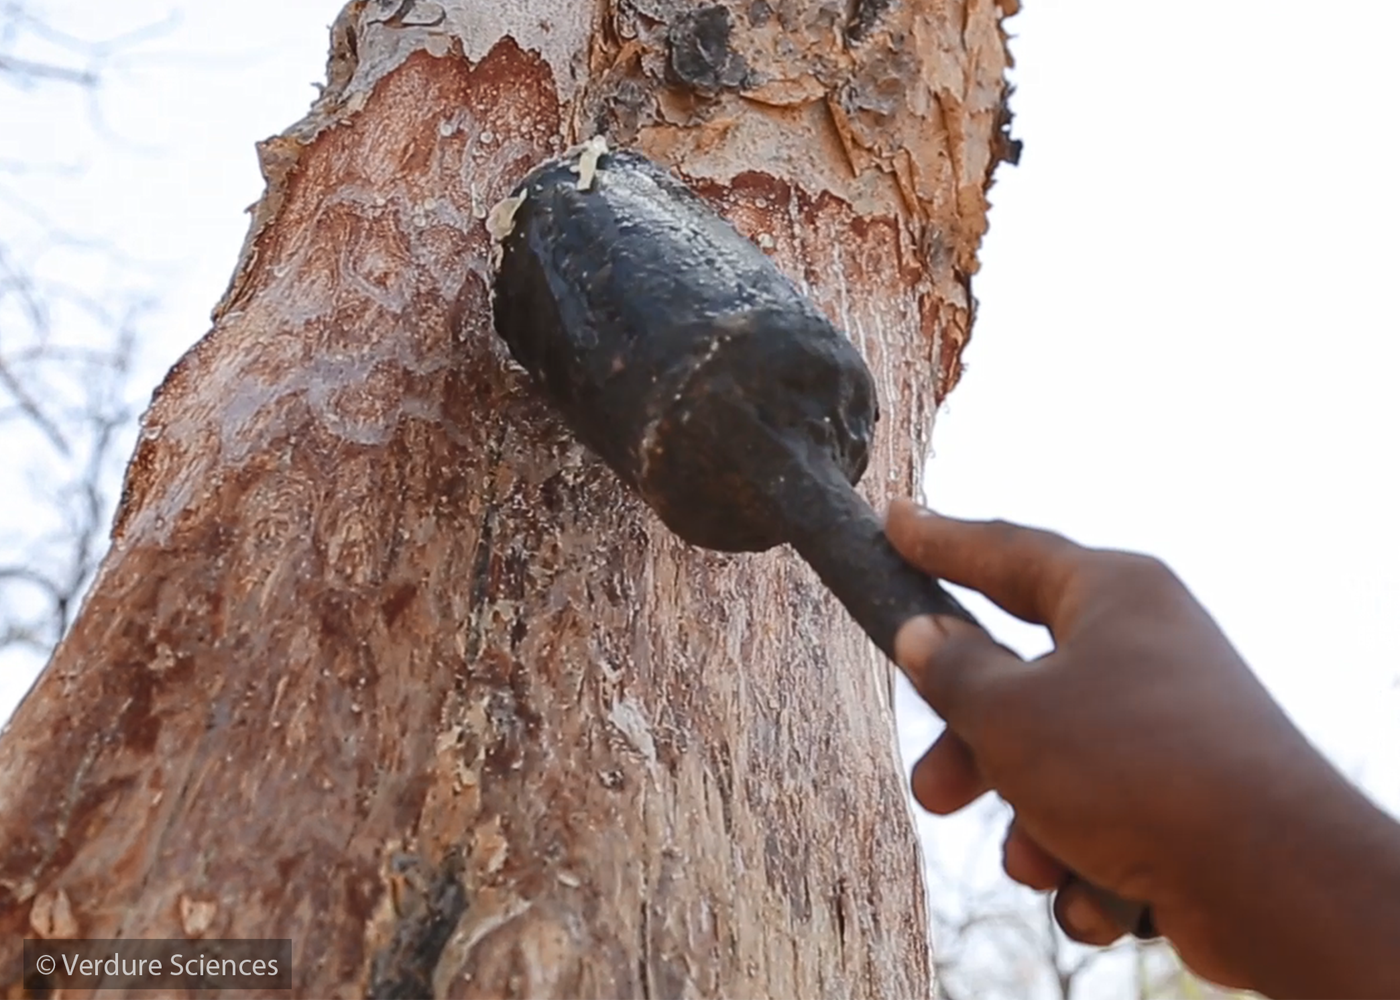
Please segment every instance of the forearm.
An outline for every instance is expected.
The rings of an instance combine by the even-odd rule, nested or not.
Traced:
[[[1247,971],[1253,987],[1272,997],[1400,997],[1400,834],[1400,826],[1320,760],[1316,771],[1305,777],[1294,772],[1286,795],[1270,797],[1289,806],[1258,822],[1241,824],[1220,839],[1231,841],[1208,885],[1198,887],[1208,934],[1230,965]]]

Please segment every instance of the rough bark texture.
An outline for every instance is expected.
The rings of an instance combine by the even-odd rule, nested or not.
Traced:
[[[875,501],[913,490],[934,404],[956,378],[991,171],[1004,151],[1004,13],[993,0],[754,0],[707,6],[670,0],[528,0],[511,4],[356,0],[335,25],[327,89],[305,121],[261,146],[269,186],[215,327],[171,372],[147,413],[107,558],[80,618],[0,743],[0,992],[17,992],[19,937],[291,937],[298,996],[929,996],[932,986],[918,857],[895,756],[885,663],[789,551],[727,557],[681,545],[561,428],[496,342],[489,314],[486,211],[537,159],[598,131],[675,166],[780,263],[860,346],[877,377],[884,416],[866,489]]]

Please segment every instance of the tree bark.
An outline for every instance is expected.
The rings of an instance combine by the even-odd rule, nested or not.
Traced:
[[[935,404],[957,378],[991,171],[1007,150],[1002,19],[1013,0],[749,0],[705,7],[673,0],[517,0],[513,4],[355,0],[334,25],[327,87],[305,120],[260,146],[268,187],[214,328],[171,371],[146,414],[105,562],[80,617],[0,742],[0,992],[18,992],[20,937],[290,937],[297,996],[930,996],[932,983],[919,859],[892,736],[887,665],[789,550],[726,556],[682,545],[571,438],[505,353],[490,325],[487,210],[537,160],[598,132],[675,167],[774,258],[860,346],[878,380],[884,417],[864,489],[874,502],[914,490]]]

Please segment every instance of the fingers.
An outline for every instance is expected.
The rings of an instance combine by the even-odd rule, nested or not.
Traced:
[[[1048,891],[1064,884],[1069,874],[1068,869],[1048,853],[1036,842],[1013,820],[1003,844],[1003,867],[1009,877],[1030,888],[1039,891]]]
[[[948,815],[965,807],[990,789],[978,771],[971,752],[963,741],[950,730],[946,730],[914,767],[911,777],[911,788],[914,798],[925,810],[940,815]]]
[[[956,731],[976,747],[989,716],[996,709],[994,692],[999,680],[1006,680],[1011,670],[1022,671],[1026,666],[1018,656],[998,644],[983,630],[969,623],[944,616],[920,616],[905,623],[895,637],[895,659],[923,699]]]
[[[1042,847],[1013,819],[1003,844],[1003,868],[1012,879],[1034,890],[1041,891],[1057,890],[1053,905],[1056,921],[1071,938],[1081,943],[1101,946],[1108,945],[1130,932],[1152,934],[1150,918],[1144,919],[1151,911],[1139,904],[1128,903],[1080,879]]]
[[[1055,895],[1053,909],[1056,921],[1070,938],[1083,944],[1103,947],[1112,944],[1128,932],[1096,899],[1097,890],[1084,882],[1071,878],[1065,882]]]
[[[887,513],[886,532],[895,549],[911,564],[936,577],[976,590],[1010,613],[1026,621],[1049,626],[1055,633],[1071,625],[1064,617],[1071,607],[1062,598],[1069,582],[1089,551],[1061,536],[1045,531],[1002,522],[972,522],[943,517],[906,500],[894,500]]]

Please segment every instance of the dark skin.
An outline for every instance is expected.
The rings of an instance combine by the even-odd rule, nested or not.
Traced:
[[[1003,848],[1006,872],[1014,879],[1037,890],[1056,891],[1056,918],[1071,937],[1088,944],[1108,945],[1122,933],[1071,878],[1071,871],[1121,896],[1151,903],[1158,928],[1190,968],[1208,980],[1277,997],[1400,997],[1400,827],[1339,774],[1290,722],[1205,611],[1166,566],[1150,557],[1085,548],[1055,534],[1005,523],[954,521],[900,500],[888,511],[887,534],[905,559],[932,575],[978,591],[1015,616],[1050,629],[1056,648],[1027,663],[973,626],[950,618],[922,617],[906,622],[896,640],[899,665],[949,728],[913,769],[913,796],[929,811],[948,815],[993,790],[1016,811]]]

